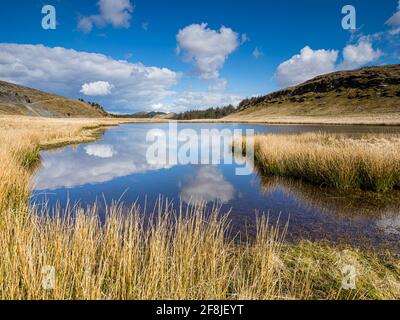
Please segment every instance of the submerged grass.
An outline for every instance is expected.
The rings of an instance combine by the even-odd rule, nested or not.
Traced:
[[[45,209],[38,212],[27,205],[31,190],[30,185],[32,164],[38,159],[38,148],[67,141],[78,142],[93,138],[93,132],[81,129],[88,126],[92,128],[111,123],[103,120],[61,120],[14,118],[0,118],[0,299],[396,299],[400,298],[400,259],[389,253],[376,254],[372,252],[365,253],[352,248],[345,250],[325,244],[304,242],[296,245],[284,243],[285,231],[269,224],[267,218],[261,217],[258,221],[257,233],[254,239],[241,243],[231,240],[228,217],[220,213],[219,207],[206,212],[204,204],[197,204],[184,211],[180,208],[175,209],[167,202],[160,202],[154,216],[146,220],[143,210],[134,206],[127,212],[122,209],[123,205],[115,204],[107,209],[105,222],[100,221],[96,206],[85,210],[77,207],[70,207],[64,212],[57,210],[50,212]],[[356,290],[342,290],[342,266],[352,265],[357,271]],[[53,267],[55,272],[55,286],[51,289],[43,287],[45,278]]]
[[[343,190],[369,190],[379,192],[386,192],[400,187],[400,135],[393,134],[389,135],[373,135],[367,134],[357,138],[351,138],[341,135],[318,133],[308,133],[299,135],[260,135],[255,137],[255,157],[258,168],[263,174],[300,179],[318,185],[323,185]]]

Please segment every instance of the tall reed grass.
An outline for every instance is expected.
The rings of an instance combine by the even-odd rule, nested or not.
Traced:
[[[375,135],[367,134],[357,138],[350,138],[343,135],[338,135],[319,133],[309,133],[298,135],[260,135],[255,137],[255,156],[258,168],[263,174],[300,179],[314,184],[327,186],[343,190],[355,189],[360,190],[370,190],[378,192],[385,192],[400,188],[400,135],[393,134],[389,135]]]
[[[224,300],[263,299],[400,299],[400,266],[395,258],[388,255],[382,263],[381,257],[371,254],[365,255],[355,250],[344,251],[327,245],[304,242],[297,245],[284,244],[285,229],[270,225],[267,218],[259,217],[255,239],[240,243],[236,242],[231,233],[228,216],[221,214],[218,206],[208,212],[203,204],[196,204],[184,210],[176,210],[167,202],[160,202],[156,212],[146,219],[142,210],[134,206],[127,212],[122,205],[115,204],[107,209],[105,222],[100,221],[96,206],[85,210],[72,206],[64,211],[37,211],[25,208],[2,211],[0,243],[2,258],[0,262],[0,299],[7,299],[161,299],[220,299]],[[346,265],[354,266],[358,273],[356,290],[342,290],[341,283],[343,276],[340,269]],[[54,270],[54,283],[43,287],[50,270]]]
[[[156,216],[145,219],[141,211],[134,207],[128,212],[123,212],[122,206],[115,205],[107,209],[105,224],[100,223],[95,207],[86,211],[82,210],[70,209],[62,213],[36,212],[25,213],[23,221],[14,222],[16,212],[10,212],[2,228],[2,239],[8,239],[0,266],[1,282],[0,293],[3,298],[22,299],[200,299],[235,299],[241,297],[273,297],[277,290],[278,277],[272,277],[274,271],[279,269],[280,265],[274,263],[278,258],[280,244],[268,236],[269,229],[262,229],[258,243],[265,251],[257,251],[259,255],[252,254],[253,246],[238,251],[235,244],[227,238],[227,219],[219,215],[217,208],[207,213],[203,205],[195,205],[185,211],[174,211],[168,203],[160,204]],[[56,274],[56,283],[53,290],[43,290],[42,284],[43,278],[42,272],[46,266],[54,267]],[[255,259],[254,263],[249,263],[250,269],[245,268],[246,260],[244,255]]]
[[[195,204],[184,211],[180,208],[175,209],[167,202],[160,202],[156,212],[148,218],[140,208],[133,206],[127,213],[121,204],[115,204],[107,209],[105,221],[100,221],[96,206],[86,209],[72,206],[63,211],[57,210],[36,209],[28,206],[32,166],[38,159],[38,148],[49,145],[83,141],[94,138],[93,132],[83,128],[93,128],[108,124],[101,120],[77,120],[73,121],[23,118],[0,118],[0,299],[386,299],[400,299],[400,266],[398,257],[388,254],[363,253],[353,249],[346,251],[327,245],[304,242],[296,245],[284,244],[285,231],[269,224],[267,218],[260,217],[254,241],[236,242],[229,226],[229,217],[222,214],[217,206],[207,212],[203,203]],[[342,277],[341,266],[349,264],[355,266],[359,272],[356,290],[341,290]],[[49,286],[45,280],[49,270],[54,270],[55,280],[54,286]]]

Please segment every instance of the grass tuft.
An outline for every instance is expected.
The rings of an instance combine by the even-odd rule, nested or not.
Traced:
[[[336,188],[342,190],[368,190],[378,192],[387,192],[400,187],[400,136],[395,134],[378,136],[367,134],[357,139],[351,138],[341,135],[318,133],[309,133],[298,135],[260,135],[255,137],[255,157],[258,168],[262,174],[300,179],[318,185]]]

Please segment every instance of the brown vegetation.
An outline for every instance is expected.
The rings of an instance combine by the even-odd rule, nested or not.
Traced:
[[[400,65],[390,65],[378,67],[368,67],[352,71],[342,71],[317,77],[297,86],[291,87],[263,96],[244,100],[239,106],[239,112],[230,115],[226,119],[267,121],[271,118],[282,118],[309,117],[311,121],[313,117],[330,120],[337,123],[340,121],[336,117],[350,118],[355,117],[380,117],[390,115],[396,117],[399,124],[400,112],[399,94],[400,90]]]
[[[400,136],[396,134],[388,135],[365,135],[356,139],[351,138],[341,135],[318,133],[309,133],[298,135],[260,135],[255,137],[255,156],[258,167],[263,174],[300,179],[318,185],[322,185],[343,190],[370,190],[378,192],[384,192],[400,188]]]

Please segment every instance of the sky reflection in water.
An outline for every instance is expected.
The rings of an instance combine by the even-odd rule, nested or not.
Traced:
[[[67,147],[42,153],[42,166],[35,175],[32,202],[40,204],[46,201],[52,208],[58,203],[63,207],[69,201],[85,207],[98,201],[100,207],[104,200],[108,203],[121,197],[126,206],[136,202],[151,209],[160,195],[172,200],[179,206],[179,201],[185,202],[196,201],[219,202],[225,212],[231,211],[232,226],[236,230],[254,230],[255,214],[268,213],[272,221],[289,222],[289,239],[324,239],[362,244],[380,245],[386,243],[398,248],[400,237],[400,197],[398,191],[384,197],[377,197],[371,193],[340,194],[332,190],[323,189],[296,181],[267,177],[259,177],[256,172],[248,176],[235,176],[235,165],[182,165],[168,166],[160,164],[149,164],[146,159],[146,152],[150,143],[145,143],[148,130],[158,128],[168,130],[168,124],[126,124],[108,130],[98,142]],[[275,126],[212,124],[179,124],[178,129],[189,128],[198,131],[203,128],[232,129],[255,129],[256,133],[267,132],[297,133],[313,131],[346,132],[353,135],[362,132],[385,131],[389,129],[362,127]]]

